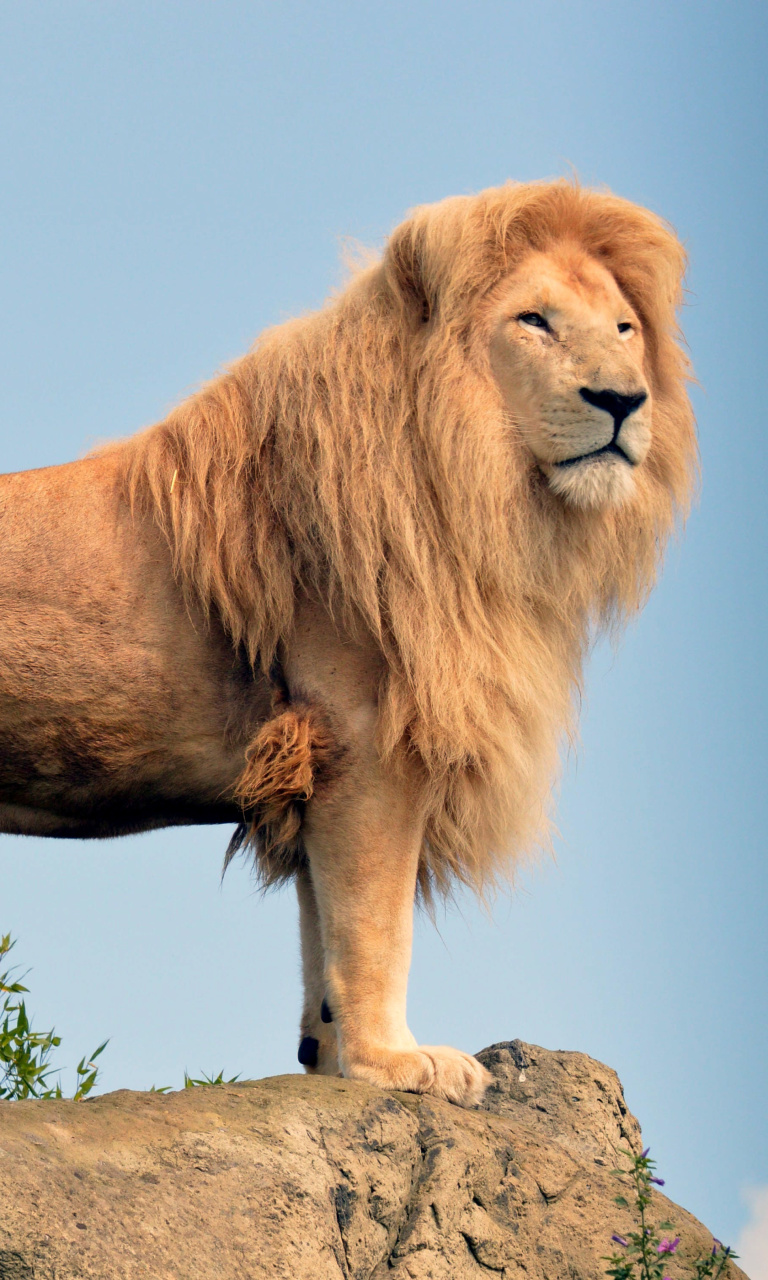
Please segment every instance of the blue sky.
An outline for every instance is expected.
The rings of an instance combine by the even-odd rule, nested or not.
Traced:
[[[126,434],[149,422],[250,343],[263,326],[317,305],[339,281],[339,243],[347,235],[377,245],[411,205],[503,181],[570,173],[653,207],[675,224],[691,255],[684,325],[699,382],[693,393],[702,437],[701,499],[649,605],[616,654],[601,645],[591,665],[578,752],[569,760],[559,800],[557,858],[530,873],[516,897],[499,899],[490,920],[466,897],[434,927],[419,922],[411,987],[411,1021],[418,1038],[476,1048],[512,1036],[592,1054],[616,1067],[673,1196],[729,1241],[768,1206],[766,927],[766,601],[765,256],[768,9],[759,4],[562,2],[450,3],[88,3],[4,5],[0,20],[4,68],[0,88],[0,469],[13,470],[69,460],[104,438]],[[234,866],[218,889],[226,831],[192,829],[95,844],[0,838],[0,930],[16,933],[39,1025],[56,1022],[69,1066],[106,1036],[104,1088],[180,1082],[183,1069],[262,1075],[294,1070],[299,988],[295,908],[290,894],[255,897],[245,868]],[[768,1272],[754,1252],[752,1280]]]

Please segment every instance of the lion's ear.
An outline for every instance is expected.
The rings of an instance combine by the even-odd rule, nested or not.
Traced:
[[[435,299],[427,278],[424,229],[410,218],[395,230],[389,240],[385,256],[385,264],[396,291],[417,322],[424,323],[429,321],[435,309]]]

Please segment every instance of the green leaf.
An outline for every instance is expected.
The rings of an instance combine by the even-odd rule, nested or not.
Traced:
[[[0,993],[4,998],[0,1007],[0,1099],[17,1100],[28,1098],[49,1099],[63,1097],[60,1080],[52,1087],[48,1079],[57,1072],[49,1061],[52,1051],[60,1047],[62,1039],[52,1030],[40,1033],[34,1030],[25,1002],[14,1003],[9,997],[27,993],[28,989],[19,981],[11,981],[13,970],[0,974]],[[76,1070],[78,1084],[74,1097],[80,1099],[93,1089],[99,1071],[94,1061],[107,1045],[105,1040],[88,1061],[82,1059]],[[10,934],[0,936],[0,958],[9,952],[15,944]]]
[[[191,1078],[185,1070],[184,1075],[184,1088],[203,1087],[213,1087],[223,1084],[232,1084],[237,1082],[240,1077],[239,1073],[235,1076],[226,1080],[223,1077],[223,1070],[219,1072],[215,1078],[204,1073],[201,1079]]]

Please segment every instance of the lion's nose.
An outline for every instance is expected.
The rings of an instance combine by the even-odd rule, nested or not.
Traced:
[[[588,403],[611,414],[614,420],[614,440],[618,433],[624,420],[632,413],[644,404],[648,397],[644,391],[629,395],[610,390],[595,391],[583,386],[580,390],[581,397]]]

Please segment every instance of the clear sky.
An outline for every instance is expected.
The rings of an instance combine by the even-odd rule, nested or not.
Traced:
[[[561,787],[556,861],[542,865],[487,918],[468,897],[434,926],[419,922],[411,989],[411,1023],[418,1038],[475,1049],[515,1035],[550,1047],[580,1049],[616,1067],[673,1196],[733,1243],[751,1216],[768,1215],[766,753],[766,476],[768,445],[765,417],[768,7],[756,2],[574,0],[350,3],[43,2],[0,8],[0,387],[0,469],[14,470],[72,459],[103,438],[126,434],[151,421],[250,342],[264,325],[319,304],[339,279],[339,240],[347,235],[377,245],[411,205],[501,182],[571,172],[658,210],[678,228],[692,259],[684,324],[699,382],[693,393],[703,442],[702,498],[651,602],[616,654],[601,646],[591,662],[579,749]],[[180,1084],[183,1068],[257,1076],[295,1070],[299,989],[296,913],[291,894],[255,897],[246,869],[235,865],[218,888],[227,830],[191,829],[94,844],[0,838],[0,930],[17,934],[39,1026],[56,1022],[68,1067],[108,1035],[103,1087]],[[768,1277],[768,1247],[751,1246],[752,1280]]]

